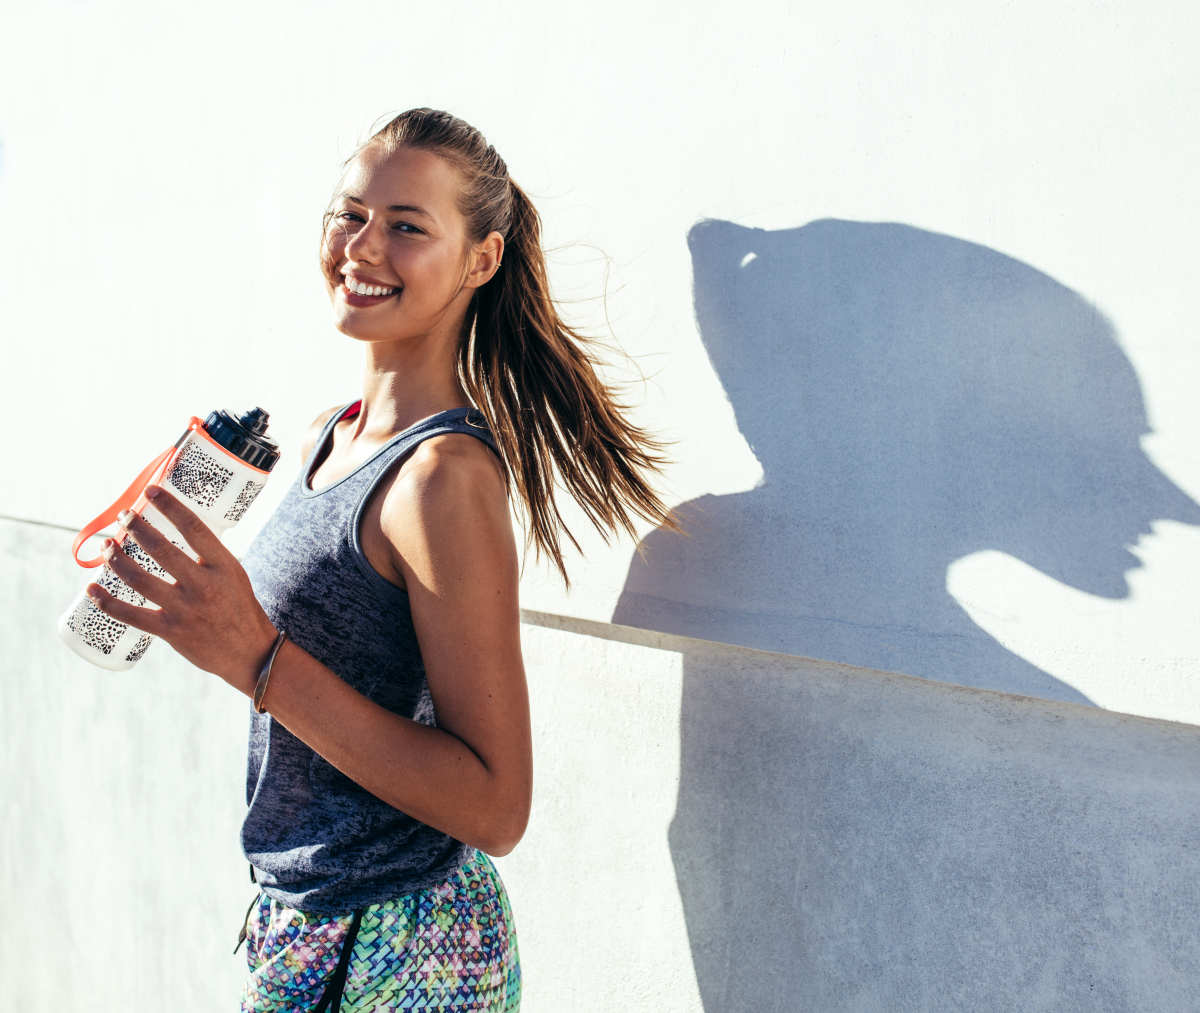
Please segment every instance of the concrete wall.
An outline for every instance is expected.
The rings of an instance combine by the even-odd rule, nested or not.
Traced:
[[[198,413],[262,404],[284,449],[279,474],[227,543],[243,550],[296,473],[298,437],[315,414],[358,393],[359,351],[331,327],[314,260],[320,214],[343,159],[377,116],[427,103],[480,125],[544,214],[552,280],[572,323],[618,342],[635,358],[612,366],[641,422],[677,443],[663,487],[693,532],[686,540],[648,529],[609,547],[568,507],[585,559],[569,552],[573,592],[531,558],[522,583],[526,654],[537,724],[537,799],[528,838],[499,864],[513,895],[527,975],[527,1009],[1185,1009],[1200,989],[1195,847],[1199,693],[1194,584],[1200,557],[1200,461],[1195,452],[1200,362],[1189,326],[1199,208],[1193,194],[1197,21],[1186,3],[886,4],[562,5],[209,5],[202,10],[65,0],[0,11],[0,221],[0,323],[8,387],[0,518],[7,589],[3,623],[4,889],[17,913],[0,965],[24,1009],[232,1008],[242,961],[229,955],[250,891],[239,850],[246,702],[158,645],[133,672],[114,677],[81,663],[53,638],[54,620],[89,575],[70,561],[71,537]]]

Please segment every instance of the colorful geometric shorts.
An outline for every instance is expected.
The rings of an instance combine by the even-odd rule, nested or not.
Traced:
[[[486,1011],[490,1013],[513,1013],[520,1008],[521,974],[514,921],[505,888],[490,858],[479,850],[446,881],[343,916],[317,915],[290,908],[260,892],[246,919],[246,958],[250,975],[243,988],[241,1013],[315,1013],[319,1010],[346,1013],[389,1013],[393,1011]]]

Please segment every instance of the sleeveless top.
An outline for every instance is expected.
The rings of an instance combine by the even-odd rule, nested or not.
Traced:
[[[473,408],[455,408],[423,419],[397,435],[351,473],[316,491],[309,487],[308,477],[339,419],[358,413],[357,400],[334,414],[326,424],[299,475],[241,560],[260,604],[275,626],[362,694],[391,711],[430,726],[438,724],[413,625],[407,592],[378,574],[362,551],[358,530],[368,498],[390,467],[427,438],[447,433],[470,433],[498,451],[481,414]],[[340,914],[438,883],[454,872],[474,849],[386,804],[339,771],[267,713],[259,714],[251,707],[246,789],[247,810],[241,832],[242,849],[263,892],[285,905],[319,914]]]

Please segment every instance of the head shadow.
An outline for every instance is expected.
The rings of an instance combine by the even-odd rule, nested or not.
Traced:
[[[1128,595],[1126,573],[1140,563],[1129,549],[1157,518],[1200,524],[1200,508],[1150,462],[1139,441],[1149,431],[1140,385],[1109,321],[1089,302],[1031,266],[977,244],[899,224],[823,220],[795,229],[767,231],[709,219],[690,229],[695,311],[703,343],[764,474],[761,485],[741,494],[701,497],[678,508],[691,538],[659,530],[648,536],[630,568],[613,622],[1009,692],[1087,703],[1082,694],[1010,652],[977,627],[946,591],[946,570],[956,559],[983,549],[999,550],[1074,588],[1115,599]]]

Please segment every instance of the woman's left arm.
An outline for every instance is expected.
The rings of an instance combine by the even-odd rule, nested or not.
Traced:
[[[287,639],[274,662],[263,704],[272,716],[344,774],[393,807],[491,855],[510,853],[526,830],[532,795],[532,749],[528,695],[520,646],[516,550],[500,473],[491,462],[456,440],[428,440],[420,446],[387,493],[382,524],[403,568],[413,620],[439,725],[436,729],[393,713],[353,689],[332,670]],[[156,610],[134,607],[91,585],[101,611],[168,641],[186,659],[252,697],[258,670],[278,633],[261,608],[240,563],[201,520],[164,489],[153,503],[180,532],[201,559],[196,563],[138,516],[126,522],[133,538],[177,580],[173,586],[150,575],[118,549],[109,562],[124,581],[161,607]]]

